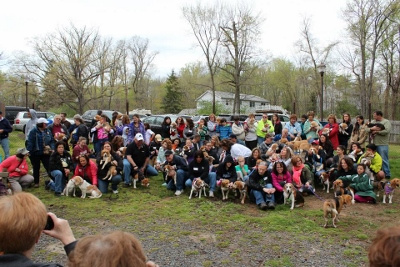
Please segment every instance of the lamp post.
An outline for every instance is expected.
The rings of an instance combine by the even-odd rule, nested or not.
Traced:
[[[26,100],[26,108],[28,108],[28,85],[29,81],[27,76],[25,79],[25,84],[26,90],[25,94],[26,92],[25,98],[26,98],[25,102]]]
[[[320,72],[321,78],[321,91],[320,106],[320,110],[321,122],[323,119],[323,85],[324,85],[323,81],[323,77],[325,72],[326,66],[324,63],[322,63],[317,67],[319,74]]]

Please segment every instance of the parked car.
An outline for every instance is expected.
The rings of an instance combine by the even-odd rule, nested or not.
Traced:
[[[81,115],[82,119],[86,125],[86,126],[90,127],[92,121],[97,114],[97,111],[99,110],[87,110],[82,116]],[[107,116],[110,120],[111,122],[112,118],[112,114],[116,111],[110,110],[102,110],[103,114]],[[121,113],[117,111],[120,115]]]
[[[168,116],[170,117],[172,122],[174,122],[178,116],[178,115],[169,114],[166,114],[162,115],[154,115],[148,116],[142,119],[141,119],[143,123],[149,123],[151,130],[157,134],[161,134],[161,129],[162,129],[161,125],[164,120],[165,117]]]
[[[16,106],[5,106],[5,117],[10,123],[12,126],[14,123],[14,121],[18,113],[23,111],[27,111],[27,109],[26,107]]]
[[[14,121],[13,128],[15,130],[17,130],[25,132],[25,127],[26,123],[31,119],[28,116],[28,112],[24,111],[25,112],[19,112],[16,117]],[[38,119],[39,118],[45,118],[49,120],[49,118],[51,118],[55,116],[55,113],[51,112],[41,112],[39,111],[36,114]],[[50,120],[49,123],[50,125],[52,122],[52,120]]]
[[[205,119],[206,123],[208,122],[209,118],[209,116],[207,115],[196,115],[192,117],[192,119],[195,125],[197,125],[200,121],[200,119]]]

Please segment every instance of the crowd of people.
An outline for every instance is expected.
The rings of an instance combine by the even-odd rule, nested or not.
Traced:
[[[374,120],[367,124],[362,116],[357,116],[355,123],[351,123],[350,114],[344,113],[340,124],[334,114],[328,115],[328,122],[323,126],[316,118],[312,110],[299,121],[295,114],[290,115],[290,121],[284,124],[279,120],[278,114],[273,114],[271,121],[265,113],[258,122],[252,114],[242,123],[237,115],[231,123],[210,113],[208,121],[201,119],[196,125],[192,119],[179,116],[174,122],[167,115],[162,124],[161,134],[156,134],[135,113],[131,121],[127,115],[119,115],[116,111],[111,120],[99,110],[90,127],[85,125],[80,115],[75,115],[72,126],[67,120],[65,112],[55,116],[53,124],[49,125],[46,119],[41,118],[37,119],[35,110],[30,109],[29,115],[31,119],[26,126],[26,148],[20,149],[15,156],[7,158],[1,163],[0,167],[10,173],[12,188],[16,193],[33,182],[33,187],[38,187],[41,163],[51,178],[45,182],[46,188],[54,191],[56,196],[61,196],[68,180],[73,176],[80,176],[89,183],[97,186],[102,193],[107,193],[110,185],[113,193],[118,193],[118,187],[121,182],[126,187],[131,187],[134,179],[139,181],[146,177],[157,176],[161,171],[164,178],[164,186],[179,196],[189,187],[196,178],[202,178],[209,186],[209,196],[213,197],[222,179],[228,179],[231,185],[238,179],[246,182],[250,198],[262,209],[273,209],[275,205],[283,202],[282,188],[285,183],[293,183],[302,194],[314,194],[320,174],[328,172],[331,181],[340,178],[350,184],[366,182],[362,177],[366,170],[365,165],[361,174],[357,166],[366,155],[374,155],[368,169],[379,179],[390,178],[388,155],[389,134],[391,130],[390,122],[384,118],[381,111],[374,112]],[[356,201],[365,202],[376,202],[373,192],[367,194],[358,188]],[[29,157],[33,168],[33,176],[28,173],[27,157]],[[104,164],[104,152],[110,154],[111,160]],[[6,126],[0,133],[4,136],[9,134]],[[112,168],[113,172],[110,179],[104,179]],[[89,142],[93,144],[94,152],[88,146]],[[303,147],[295,145],[302,141]]]
[[[107,193],[110,186],[113,193],[117,194],[120,182],[126,187],[132,187],[132,180],[162,174],[165,188],[174,191],[176,196],[181,195],[186,188],[190,188],[195,179],[200,178],[209,185],[209,196],[213,197],[222,180],[227,179],[231,185],[238,180],[244,181],[247,185],[250,198],[261,210],[274,209],[277,204],[283,203],[283,186],[291,182],[302,195],[313,195],[321,173],[329,173],[329,180],[340,179],[355,190],[355,201],[376,204],[376,196],[372,187],[370,176],[365,173],[367,167],[377,179],[391,178],[388,156],[388,146],[391,127],[390,122],[384,118],[381,111],[374,112],[374,120],[367,125],[361,115],[353,125],[349,114],[345,113],[340,124],[334,114],[328,115],[328,122],[324,127],[314,116],[314,112],[310,112],[299,121],[295,114],[290,115],[290,122],[283,125],[276,113],[269,121],[267,113],[257,122],[253,113],[243,122],[236,118],[230,123],[211,114],[208,121],[202,120],[197,125],[192,120],[179,117],[173,123],[170,117],[165,117],[161,134],[156,134],[135,115],[131,122],[128,116],[115,114],[111,121],[99,111],[90,128],[85,125],[80,115],[74,115],[74,124],[69,125],[65,114],[56,115],[53,124],[49,125],[46,119],[37,119],[35,110],[30,110],[30,120],[27,125],[25,147],[18,149],[16,155],[9,156],[7,140],[10,132],[0,112],[0,132],[5,158],[0,164],[0,170],[8,172],[12,191],[15,195],[0,198],[1,219],[0,266],[29,266],[32,251],[42,232],[60,240],[65,246],[70,266],[84,266],[87,260],[106,262],[112,260],[109,266],[118,266],[128,259],[136,258],[139,266],[157,266],[152,262],[147,262],[141,245],[132,235],[122,232],[86,237],[77,242],[67,222],[46,211],[43,203],[31,194],[21,192],[23,188],[32,185],[39,188],[41,163],[51,179],[45,181],[46,189],[53,190],[56,197],[61,195],[70,177],[79,176],[99,188],[102,193]],[[106,256],[113,252],[106,249],[109,243],[120,243],[120,257]],[[370,253],[371,260],[382,260],[379,247],[372,245]],[[54,228],[42,231],[48,217],[53,221]],[[20,220],[27,225],[20,224],[9,230],[10,220]],[[372,155],[370,166],[365,166],[361,160]],[[105,164],[103,155],[107,151],[111,156],[111,160]],[[115,169],[110,179],[103,180],[111,168]],[[30,174],[27,162],[29,156],[34,174]],[[18,236],[26,236],[23,242],[12,242],[8,240],[19,240]],[[303,142],[305,150],[298,146],[296,142]],[[93,143],[94,151],[89,148],[88,143]],[[99,253],[99,246],[105,249]]]

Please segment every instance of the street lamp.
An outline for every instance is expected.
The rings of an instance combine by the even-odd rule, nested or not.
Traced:
[[[25,96],[26,100],[26,108],[28,108],[28,85],[29,81],[27,76],[25,79],[26,94]]]
[[[322,63],[317,67],[319,74],[320,72],[321,78],[321,91],[320,106],[320,110],[321,122],[323,119],[323,85],[324,85],[323,81],[323,77],[325,72],[326,66],[324,63]]]

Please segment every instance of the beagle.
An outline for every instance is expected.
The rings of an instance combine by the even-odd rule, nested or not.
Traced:
[[[330,182],[329,181],[330,173],[328,172],[323,172],[322,174],[321,172],[320,179],[323,186],[323,190],[325,190],[325,185],[327,188],[326,194],[327,193],[329,193]]]
[[[344,187],[343,181],[341,179],[337,179],[333,184],[334,184],[334,191],[335,197],[339,195],[337,194],[340,193],[342,195],[347,194],[351,196],[351,203],[353,204],[355,203],[354,196],[354,191],[353,189],[349,187],[345,188]],[[335,186],[336,184],[336,188]]]
[[[113,158],[111,154],[108,150],[102,150],[101,152],[102,158],[100,161],[101,169],[104,169],[109,162],[110,164],[113,160]],[[117,166],[111,165],[106,175],[102,180],[111,180],[111,178],[117,174],[116,167]]]
[[[328,221],[328,216],[330,215],[332,219],[332,223],[334,228],[336,228],[337,227],[335,223],[340,221],[338,217],[341,211],[344,206],[353,203],[350,201],[352,201],[351,197],[347,195],[343,195],[345,196],[340,196],[336,197],[333,199],[324,200],[323,207],[324,214],[325,224],[324,226],[326,229]]]
[[[207,185],[201,178],[195,178],[192,183],[192,187],[191,192],[189,198],[190,200],[192,197],[193,192],[199,193],[199,198],[201,198],[202,192],[202,191],[204,192],[204,196],[207,196],[206,193],[205,189]]]
[[[150,183],[150,182],[149,178],[145,178],[141,181],[141,185],[144,187],[149,187]]]
[[[86,194],[90,194],[89,198],[100,198],[102,195],[101,191],[98,189],[96,185],[92,185],[85,180],[81,177],[80,176],[76,176],[71,179],[74,179],[75,183],[80,189],[82,193],[81,199],[82,198],[86,198]]]
[[[386,203],[386,197],[388,197],[389,201],[388,203],[391,204],[395,188],[400,187],[400,180],[399,178],[395,178],[391,180],[387,183],[386,184],[384,188],[384,192],[383,199],[382,203]]]
[[[175,186],[176,184],[177,175],[176,172],[176,166],[174,165],[175,166],[169,165],[168,164],[164,166],[165,176],[165,181],[168,181],[168,177],[170,177],[173,179]]]
[[[230,180],[228,179],[222,179],[221,184],[221,188],[222,196],[223,196],[222,200],[227,200],[228,198],[229,192],[231,188],[230,184]]]
[[[76,177],[74,177],[70,179],[64,189],[62,193],[60,194],[62,195],[69,196],[71,193],[75,198],[76,194],[75,195],[76,187],[75,180],[74,178]]]
[[[289,199],[291,207],[290,209],[293,210],[294,207],[303,207],[304,205],[304,199],[301,193],[298,193],[293,184],[291,183],[286,183],[284,186],[283,197],[284,195],[284,204],[286,204]]]
[[[240,194],[241,204],[244,204],[246,196],[247,196],[247,186],[245,182],[241,181],[235,181],[233,187],[235,190],[239,190]]]

